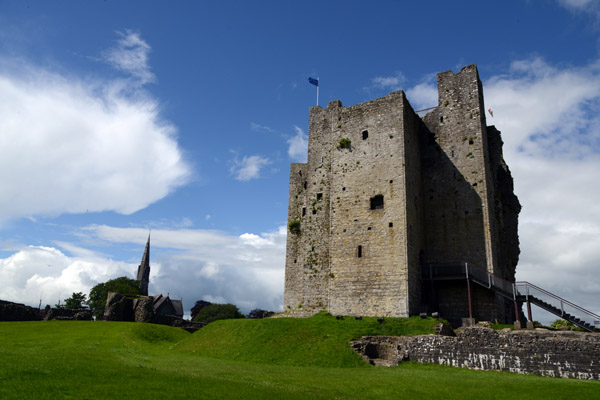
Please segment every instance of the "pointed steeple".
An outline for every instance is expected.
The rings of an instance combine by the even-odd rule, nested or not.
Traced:
[[[139,283],[139,287],[142,295],[148,296],[148,291],[150,268],[149,260],[150,254],[150,233],[149,233],[144,253],[140,264],[138,268],[137,276],[137,280]]]

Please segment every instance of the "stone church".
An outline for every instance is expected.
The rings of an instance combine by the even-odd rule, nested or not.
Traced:
[[[470,64],[456,74],[451,71],[438,73],[438,106],[416,113],[401,90],[384,97],[347,107],[337,100],[330,102],[326,108],[312,106],[309,113],[308,163],[292,163],[290,173],[284,304],[284,310],[293,315],[309,315],[322,310],[341,315],[406,317],[424,312],[439,312],[440,316],[452,321],[469,316],[482,320],[514,322],[515,307],[510,300],[482,287],[468,287],[468,281],[452,279],[426,279],[435,271],[446,273],[456,267],[477,268],[495,278],[513,282],[519,253],[517,221],[521,205],[513,192],[513,179],[503,158],[500,132],[494,126],[487,126],[482,87],[476,66]]]

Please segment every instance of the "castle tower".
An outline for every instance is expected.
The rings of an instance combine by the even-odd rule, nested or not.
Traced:
[[[512,191],[512,178],[502,158],[500,132],[486,126],[482,91],[476,67],[471,64],[455,74],[450,71],[438,74],[438,106],[421,119],[414,111],[402,91],[394,92],[384,97],[349,107],[343,107],[340,101],[330,102],[327,108],[311,107],[309,115],[309,150],[307,163],[296,163],[291,165],[288,219],[290,229],[287,240],[284,309],[298,315],[313,313],[324,309],[334,314],[351,315],[404,317],[424,311],[440,311],[444,318],[463,318],[466,295],[463,285],[424,285],[420,273],[422,265],[469,262],[507,279],[514,279],[514,269],[518,256],[516,221],[520,206]],[[476,319],[506,320],[510,318],[510,304],[491,293],[476,292]]]
[[[142,259],[140,264],[138,268],[137,277],[136,279],[139,283],[139,287],[142,295],[147,296],[148,294],[149,277],[150,271],[149,256],[150,258],[150,234],[149,234]]]

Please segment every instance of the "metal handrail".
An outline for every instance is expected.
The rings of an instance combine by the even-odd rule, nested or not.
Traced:
[[[561,310],[564,316],[564,303],[571,307],[592,317],[597,320],[600,320],[600,316],[597,315],[588,310],[581,307],[559,296],[545,290],[541,288],[526,281],[519,281],[515,283],[515,290],[517,290],[517,286],[522,286],[524,285],[527,289],[526,300],[529,296],[536,297],[529,293],[528,289],[531,287],[552,298],[561,302]]]
[[[471,280],[485,287],[487,282],[487,289],[495,288],[503,292],[507,298],[512,293],[512,299],[516,301],[517,297],[524,296],[528,302],[530,297],[542,302],[542,299],[530,293],[530,288],[540,292],[542,294],[560,302],[561,317],[568,313],[565,310],[565,305],[574,309],[592,318],[594,325],[600,325],[600,316],[573,303],[526,281],[518,281],[514,282],[500,277],[475,264],[466,262],[455,263],[426,264],[429,268],[429,279],[433,279],[434,273],[434,269],[449,267],[459,268],[458,273],[451,274],[457,276],[464,274],[466,280]],[[519,291],[523,287],[526,289],[524,294]],[[424,270],[420,275],[425,278]],[[555,305],[548,304],[553,307]]]

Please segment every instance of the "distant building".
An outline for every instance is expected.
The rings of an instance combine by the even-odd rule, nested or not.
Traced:
[[[152,296],[153,300],[154,313],[158,315],[162,315],[166,316],[169,315],[173,315],[183,319],[183,309],[182,300],[174,300],[169,298],[171,297],[160,294]]]
[[[148,292],[150,269],[149,259],[150,257],[150,234],[149,234],[146,245],[144,253],[140,264],[138,268],[137,277],[136,279],[139,283],[139,287],[142,295],[148,296]]]
[[[170,315],[182,318],[183,316],[183,309],[182,300],[172,300],[168,295],[166,296],[161,294],[152,296],[154,313],[156,314],[165,316]],[[141,262],[138,268],[137,277],[136,279],[139,283],[141,295],[148,296],[148,291],[150,271],[150,234],[149,234]]]

